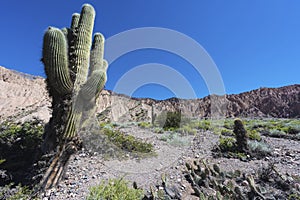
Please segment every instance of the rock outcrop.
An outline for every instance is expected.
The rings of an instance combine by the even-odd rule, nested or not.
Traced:
[[[33,76],[15,71],[0,67],[0,121],[10,118],[17,119],[23,121],[36,117],[41,119],[44,121],[48,121],[50,116],[50,110],[48,109],[51,104],[48,95],[44,79],[40,77]]]

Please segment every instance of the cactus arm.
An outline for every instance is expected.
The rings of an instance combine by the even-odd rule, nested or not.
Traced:
[[[75,13],[72,15],[71,28],[71,29],[75,31],[75,30],[78,26],[79,21],[80,17],[80,14],[79,13]]]
[[[68,37],[69,32],[68,28],[62,28],[61,30],[65,36],[65,37],[67,41]]]
[[[99,83],[98,88],[96,94],[96,99],[100,94],[100,93],[103,89],[107,79],[107,74],[108,62],[105,60],[103,60],[102,69],[99,71],[101,71],[100,84]]]
[[[108,65],[107,61],[103,59],[104,53],[104,42],[105,40],[103,35],[97,32],[94,36],[91,52],[90,59],[90,65],[89,78],[96,77],[94,76],[98,77],[99,82],[98,82],[96,87],[94,91],[96,92],[94,94],[96,98],[97,98],[103,88],[107,78],[106,73],[106,72]]]
[[[96,33],[94,36],[93,42],[92,45],[90,58],[90,62],[89,77],[93,72],[95,70],[100,70],[103,66],[104,47],[104,42],[105,40],[103,35],[99,33]]]
[[[80,16],[80,18],[78,24],[78,30],[74,46],[75,50],[74,52],[75,54],[76,77],[76,80],[74,84],[74,90],[75,96],[77,95],[79,91],[81,86],[85,83],[87,79],[89,62],[90,54],[90,49],[92,41],[92,36],[93,28],[94,24],[95,12],[94,8],[90,5],[89,4],[85,4],[82,9]]]
[[[80,95],[83,99],[87,100],[91,100],[91,99],[96,97],[99,92],[99,90],[101,91],[106,81],[106,73],[100,70],[97,70],[93,72],[87,81],[82,87],[81,92],[80,90],[81,95]]]
[[[43,62],[45,67],[45,71],[48,78],[48,84],[57,92],[62,95],[68,94],[72,91],[73,85],[70,76],[68,66],[67,44],[64,33],[60,30],[55,28],[50,27],[46,32],[44,36],[43,49]]]

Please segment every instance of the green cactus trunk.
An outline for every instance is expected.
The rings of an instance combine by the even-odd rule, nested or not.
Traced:
[[[102,34],[96,32],[92,42],[92,37],[95,14],[94,8],[86,3],[82,8],[81,14],[73,14],[70,28],[59,29],[50,27],[45,33],[43,43],[43,56],[42,60],[44,64],[47,77],[46,81],[49,94],[52,98],[52,116],[46,127],[44,135],[44,143],[42,149],[44,153],[59,150],[57,156],[54,160],[42,181],[43,187],[53,186],[59,181],[62,171],[61,165],[64,167],[68,159],[62,159],[61,156],[68,156],[64,151],[71,148],[76,150],[80,145],[78,134],[84,124],[95,112],[96,104],[96,100],[104,86],[106,79],[107,62],[103,59],[104,45],[104,38]],[[53,167],[54,172],[49,169]],[[50,179],[51,184],[47,183]]]

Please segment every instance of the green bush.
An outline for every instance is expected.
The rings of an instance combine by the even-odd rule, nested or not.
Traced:
[[[11,144],[15,142],[17,138],[19,138],[18,140],[22,141],[21,148],[31,148],[37,144],[40,144],[42,140],[42,136],[44,131],[44,127],[42,123],[39,121],[28,121],[23,123],[20,123],[6,122],[0,125],[0,138],[3,142],[7,144]]]
[[[201,121],[197,121],[193,123],[193,127],[200,130],[209,130],[211,125],[211,122],[208,120],[199,120]]]
[[[33,197],[32,196],[33,191],[29,189],[25,186],[21,186],[21,184],[17,185],[18,186],[13,186],[13,183],[9,183],[11,184],[5,185],[6,186],[0,188],[0,199],[13,200],[25,200],[29,199],[33,200],[38,199]]]
[[[256,130],[250,130],[249,129],[248,134],[249,139],[260,141],[261,139],[261,137],[260,133]]]
[[[230,135],[230,136],[234,135],[233,131],[226,128],[222,128],[221,131],[221,135]]]
[[[125,180],[121,179],[110,179],[107,184],[103,181],[100,185],[92,187],[90,189],[89,196],[88,194],[87,200],[141,200],[144,196],[143,190],[139,189],[136,189],[128,187],[128,184]]]
[[[166,130],[172,129],[176,129],[180,127],[181,121],[181,116],[182,118],[181,112],[173,112],[167,111],[169,112],[163,112],[159,115],[156,117],[155,124],[156,124],[160,127],[164,128]]]
[[[0,183],[0,185],[4,185],[9,183],[10,181],[17,183],[27,184],[30,178],[26,172],[30,169],[32,165],[35,161],[40,152],[40,147],[43,141],[42,137],[44,128],[44,125],[41,121],[35,120],[22,123],[8,122],[2,123],[0,126],[0,168],[7,171],[7,174],[11,174],[12,180],[7,180]]]
[[[138,125],[139,127],[144,128],[149,128],[153,125],[149,122],[139,122]]]
[[[108,128],[104,128],[103,130],[104,134],[108,137],[109,141],[113,143],[115,145],[123,150],[135,153],[149,153],[154,151],[153,145],[149,143],[144,142],[135,138],[134,136],[128,135],[125,134],[117,130],[115,130]]]
[[[219,140],[219,146],[222,151],[232,151],[233,147],[234,148],[236,140],[234,138],[230,137],[220,137]]]
[[[164,129],[175,128],[175,129],[180,127],[181,117],[181,112],[167,112],[166,120],[164,125],[163,127]]]
[[[293,126],[289,126],[287,129],[287,133],[290,134],[294,134],[295,135],[300,133],[300,125],[291,125]]]
[[[233,121],[231,120],[225,120],[224,123],[223,127],[226,129],[228,129],[232,130],[234,127]]]

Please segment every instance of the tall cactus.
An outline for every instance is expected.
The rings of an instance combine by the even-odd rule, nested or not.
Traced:
[[[52,98],[52,117],[46,127],[44,136],[45,140],[43,147],[44,152],[56,151],[59,146],[59,151],[57,155],[57,159],[54,160],[42,181],[45,186],[49,185],[48,181],[50,178],[53,186],[53,181],[57,183],[61,175],[61,169],[50,170],[51,166],[55,168],[66,164],[65,158],[60,158],[65,155],[66,149],[77,148],[78,142],[78,134],[88,117],[94,114],[96,101],[97,98],[103,88],[106,81],[106,71],[108,66],[107,62],[103,59],[104,45],[104,38],[102,34],[96,32],[92,42],[92,37],[95,14],[94,8],[88,4],[84,4],[80,14],[75,13],[72,17],[71,27],[62,29],[50,27],[45,33],[43,41],[43,56],[42,61],[45,67],[45,72],[47,76],[46,82],[49,93]],[[65,162],[59,164],[53,162]]]

